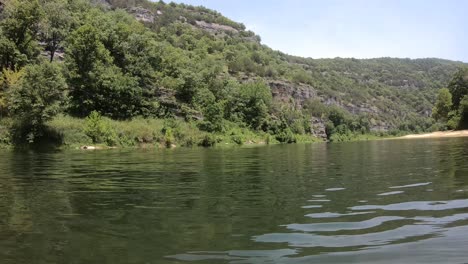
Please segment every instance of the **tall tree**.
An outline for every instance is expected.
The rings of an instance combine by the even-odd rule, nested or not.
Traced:
[[[448,115],[452,108],[452,96],[448,88],[442,88],[444,89],[440,89],[438,95],[436,103],[433,109],[432,117],[437,120],[440,121],[444,121],[444,122],[448,120]]]
[[[44,20],[41,24],[41,31],[40,29],[41,40],[46,44],[45,49],[49,52],[50,56],[50,61],[53,62],[56,51],[61,47],[63,41],[66,37],[69,31],[72,24],[72,19],[73,17],[68,9],[68,5],[66,0],[54,0],[52,1],[47,1],[43,4],[44,14]]]
[[[458,128],[461,129],[468,129],[468,95],[465,95],[460,102],[459,111],[460,119]]]
[[[44,63],[44,64],[28,66],[24,68],[24,75],[11,89],[9,93],[10,110],[15,117],[20,123],[21,128],[26,129],[22,132],[28,141],[33,142],[36,137],[41,136],[45,122],[49,121],[61,110],[61,106],[65,100],[66,94],[65,94],[67,85],[64,77],[62,76],[60,67],[52,63]]]
[[[28,59],[32,59],[39,54],[38,53],[36,37],[39,30],[39,24],[43,14],[41,6],[37,0],[12,0],[6,2],[5,13],[5,18],[0,25],[6,37],[14,43],[21,54],[25,54]]]
[[[70,75],[69,81],[70,85],[71,107],[71,112],[75,115],[83,117],[88,115],[93,111],[97,111],[104,115],[118,119],[128,118],[137,115],[141,112],[142,98],[142,90],[138,85],[137,79],[129,74],[124,74],[120,68],[114,65],[110,53],[101,41],[99,32],[93,25],[84,25],[76,30],[68,39],[67,54],[66,60]]]
[[[453,108],[458,109],[461,101],[464,96],[468,94],[468,67],[461,67],[455,74],[449,84],[448,87],[449,90],[452,95]]]

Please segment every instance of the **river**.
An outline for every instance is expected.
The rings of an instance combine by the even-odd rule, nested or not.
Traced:
[[[329,144],[301,144],[235,148],[148,150],[60,151],[54,152],[0,151],[0,263],[97,263],[133,263],[137,264],[162,263],[463,263],[468,263],[468,138],[391,140]]]

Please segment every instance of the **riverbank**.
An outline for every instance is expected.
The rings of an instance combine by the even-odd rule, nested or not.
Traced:
[[[458,131],[441,131],[429,133],[421,134],[412,134],[396,138],[399,139],[409,139],[428,138],[442,138],[461,137],[468,137],[468,130],[462,130]]]
[[[9,119],[0,120],[0,149],[11,148],[26,148],[38,146],[42,148],[94,150],[116,148],[141,148],[152,149],[190,147],[223,147],[250,146],[287,143],[307,143],[326,142],[326,139],[317,138],[307,133],[298,134],[291,131],[287,133],[270,134],[262,131],[255,131],[231,122],[225,122],[222,131],[216,132],[208,132],[201,130],[196,122],[190,122],[180,119],[169,119],[135,118],[131,120],[113,120],[103,117],[85,118],[76,118],[60,114],[48,122],[40,138],[35,138],[34,144],[15,141],[13,122]],[[394,138],[398,138],[396,134],[379,132],[359,133],[348,132],[332,134],[328,142],[342,142],[380,140]],[[410,135],[402,138],[419,137],[425,137],[425,135]]]
[[[281,134],[273,135],[260,131],[254,131],[248,128],[240,126],[234,123],[225,123],[223,130],[218,132],[207,132],[200,129],[197,123],[178,119],[153,119],[137,118],[130,120],[112,120],[104,117],[84,119],[61,115],[48,122],[40,138],[35,138],[34,143],[19,142],[15,143],[14,129],[12,120],[0,120],[0,148],[26,148],[37,145],[62,149],[76,149],[91,150],[115,148],[150,148],[154,149],[163,148],[194,147],[221,147],[259,145],[286,143],[305,143],[322,142],[324,141],[309,134]]]

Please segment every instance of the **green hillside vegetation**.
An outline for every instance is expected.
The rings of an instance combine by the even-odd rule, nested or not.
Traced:
[[[465,67],[458,70],[449,83],[447,88],[440,89],[433,111],[433,118],[440,122],[448,129],[468,129],[468,68]]]
[[[232,144],[310,141],[328,140],[343,141],[434,130],[445,126],[443,122],[435,122],[431,114],[439,89],[445,87],[462,63],[436,59],[420,59],[416,60],[386,58],[362,60],[352,59],[310,59],[291,56],[271,49],[261,43],[261,39],[242,25],[206,8],[179,4],[138,0],[131,1],[115,0],[104,1],[76,0],[3,0],[0,24],[0,145],[40,144],[46,142],[70,146],[89,144],[102,144],[110,146],[192,145],[209,146],[217,144]],[[463,121],[465,99],[460,99],[451,111]]]

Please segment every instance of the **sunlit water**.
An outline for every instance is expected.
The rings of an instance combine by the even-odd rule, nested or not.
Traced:
[[[461,139],[399,140],[333,144],[285,145],[231,149],[197,149],[109,151],[72,151],[47,153],[0,151],[0,263],[191,263],[463,263],[468,263],[468,138]]]

